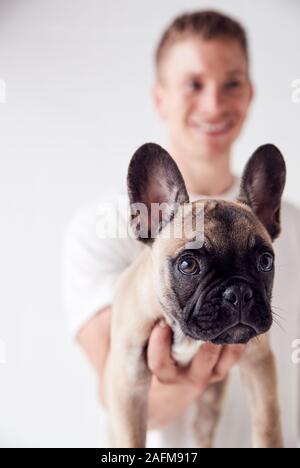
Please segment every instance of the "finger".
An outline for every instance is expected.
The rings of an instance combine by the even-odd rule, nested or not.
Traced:
[[[202,389],[206,387],[211,378],[213,370],[217,364],[222,351],[222,347],[211,343],[204,343],[200,348],[197,354],[193,359],[189,368],[187,372],[187,377],[197,388]]]
[[[163,327],[158,323],[153,329],[149,339],[147,353],[148,367],[161,383],[176,383],[177,373],[177,367],[175,362],[171,356],[172,332],[171,328],[167,325]]]
[[[212,374],[211,383],[217,382],[225,379],[232,367],[239,361],[245,350],[246,345],[226,345],[223,349],[220,358],[215,367]]]

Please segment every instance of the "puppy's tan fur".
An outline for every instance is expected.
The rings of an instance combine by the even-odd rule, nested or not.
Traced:
[[[147,403],[151,380],[151,374],[147,366],[146,353],[147,345],[152,328],[158,319],[164,317],[174,331],[174,342],[172,348],[172,355],[178,365],[185,366],[190,362],[202,343],[183,335],[175,317],[166,317],[157,297],[168,301],[168,290],[170,283],[168,271],[163,269],[166,257],[173,256],[189,241],[193,239],[193,233],[188,231],[182,239],[164,239],[161,232],[151,249],[147,247],[129,268],[121,275],[116,288],[113,304],[111,335],[111,348],[106,368],[105,379],[106,399],[109,407],[111,426],[110,447],[129,448],[146,447]],[[249,342],[245,353],[240,363],[241,371],[249,400],[253,431],[253,446],[259,448],[277,448],[283,446],[277,392],[276,366],[267,334]],[[214,435],[221,410],[225,392],[226,382],[211,385],[197,401],[194,428],[196,440],[199,447],[212,447]],[[250,236],[258,233],[267,243],[271,244],[271,239],[265,228],[255,217],[250,208],[242,203],[236,202],[231,205],[248,215],[234,226],[232,233],[237,248],[241,247]],[[211,216],[217,204],[228,203],[207,201],[205,202],[205,239],[214,238],[221,249],[226,247],[220,226],[216,226]],[[176,216],[172,223],[181,222],[180,217]]]

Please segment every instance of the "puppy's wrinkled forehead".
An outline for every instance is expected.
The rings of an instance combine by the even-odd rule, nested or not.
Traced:
[[[204,218],[204,233],[206,238],[206,242],[210,242],[217,245],[219,250],[225,253],[227,249],[234,246],[240,251],[244,251],[254,246],[257,236],[261,237],[265,242],[271,245],[271,240],[266,230],[259,221],[250,208],[239,203],[229,202],[208,201],[205,205]]]
[[[233,248],[241,252],[253,247],[258,236],[268,245],[272,245],[271,239],[266,230],[248,206],[238,202],[229,202],[221,200],[200,200],[185,205],[184,212],[178,212],[172,222],[174,226],[174,231],[180,232],[179,226],[183,235],[181,238],[172,238],[167,241],[160,236],[158,243],[163,247],[164,253],[169,256],[174,256],[184,249],[193,246],[196,239],[203,239],[205,248],[212,249],[216,248],[220,254],[225,254]],[[202,211],[202,218],[203,222],[196,222],[196,219]],[[202,229],[204,235],[198,235],[201,233],[196,231],[196,227]]]

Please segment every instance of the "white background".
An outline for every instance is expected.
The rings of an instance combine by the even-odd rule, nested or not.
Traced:
[[[139,145],[147,141],[166,144],[164,128],[155,116],[149,94],[153,74],[152,55],[161,31],[175,15],[194,8],[219,7],[241,19],[248,29],[252,48],[252,68],[257,94],[248,125],[234,152],[234,168],[239,174],[245,162],[256,146],[268,142],[278,144],[287,159],[289,175],[286,197],[300,204],[299,175],[300,146],[299,142],[300,106],[292,102],[292,81],[300,77],[300,2],[296,0],[230,0],[224,1],[146,0],[0,0],[0,78],[6,82],[7,104],[0,104],[0,207],[1,211],[0,252],[0,339],[7,344],[7,365],[0,364],[0,446],[95,446],[99,441],[102,417],[96,400],[96,381],[81,352],[68,339],[65,316],[61,306],[60,285],[61,240],[66,223],[79,207],[113,185],[124,184],[128,161]]]

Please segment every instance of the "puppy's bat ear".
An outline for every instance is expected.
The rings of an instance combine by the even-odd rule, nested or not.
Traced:
[[[278,148],[271,144],[267,144],[258,148],[249,161],[246,167],[242,178],[241,189],[238,201],[249,205],[255,214],[266,228],[273,242],[279,236],[281,229],[280,222],[281,204],[281,200],[286,181],[286,167],[284,159]]]
[[[137,238],[144,243],[151,244],[162,228],[171,221],[177,212],[180,205],[189,201],[189,197],[185,185],[183,178],[175,162],[168,153],[168,152],[158,145],[153,143],[146,143],[139,148],[132,157],[129,167],[127,180],[128,190],[131,212],[131,226]]]

